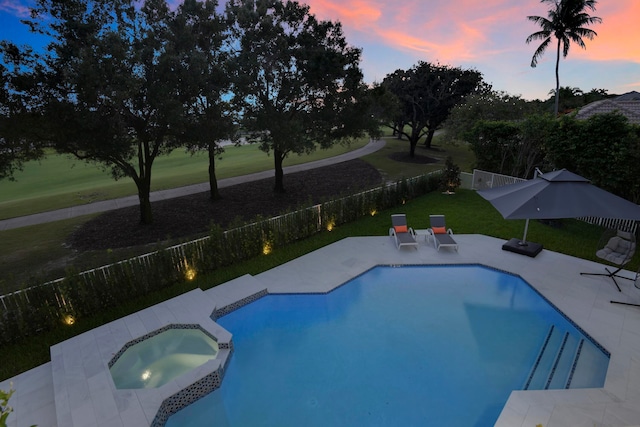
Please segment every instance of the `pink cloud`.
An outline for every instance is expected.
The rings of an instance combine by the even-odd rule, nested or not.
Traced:
[[[310,6],[310,12],[316,15],[318,18],[326,20],[340,21],[343,25],[356,28],[366,28],[380,19],[382,15],[381,7],[377,6],[374,2],[363,0],[348,0],[344,1],[326,0],[311,0],[304,2]]]
[[[492,39],[492,35],[522,27],[513,21],[523,22],[525,14],[523,6],[513,6],[513,2],[508,0],[488,0],[480,3],[474,0],[455,0],[447,2],[425,2],[418,0],[406,0],[399,4],[388,2],[364,2],[360,0],[309,0],[311,11],[324,19],[341,20],[350,43],[379,43],[404,52],[418,59],[446,62],[470,61],[505,51],[507,42],[512,42],[512,37]],[[529,0],[537,4],[537,0]]]
[[[30,11],[28,7],[22,2],[18,0],[0,0],[0,12],[4,12],[8,14],[16,16],[20,18],[26,18],[30,16]]]
[[[547,6],[538,0],[515,2],[511,0],[452,0],[445,2],[424,2],[420,0],[406,0],[399,4],[393,2],[354,0],[307,0],[312,12],[322,19],[340,20],[351,43],[380,43],[421,59],[454,62],[458,61],[491,60],[486,56],[497,56],[508,51],[521,51],[523,55],[536,48],[525,44],[526,37],[538,28],[526,20],[527,15],[546,16]],[[604,24],[592,26],[598,33],[598,37],[592,41],[587,40],[587,49],[583,50],[573,45],[569,56],[594,60],[621,60],[640,61],[640,31],[635,21],[640,14],[640,3],[636,0],[617,0],[613,2],[599,2],[594,15],[602,17]]]

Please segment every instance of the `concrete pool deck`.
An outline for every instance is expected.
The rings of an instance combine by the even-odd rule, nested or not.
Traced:
[[[460,251],[444,249],[440,251],[422,241],[418,249],[407,248],[398,251],[390,237],[357,237],[345,239],[255,276],[246,275],[206,291],[193,291],[113,322],[52,347],[52,361],[0,384],[0,389],[8,389],[11,381],[16,392],[10,403],[16,408],[7,423],[11,427],[36,424],[40,427],[55,426],[138,426],[151,424],[154,416],[135,393],[115,396],[113,382],[105,370],[114,349],[123,343],[170,323],[208,322],[203,317],[215,310],[232,306],[239,301],[265,291],[273,293],[327,292],[376,265],[429,264],[481,264],[518,274],[535,288],[610,352],[611,356],[604,389],[591,389],[512,392],[496,424],[500,427],[525,427],[603,426],[616,427],[640,425],[640,308],[611,304],[611,300],[640,303],[640,292],[631,281],[620,280],[622,293],[618,292],[609,277],[581,276],[579,272],[603,272],[601,264],[543,250],[535,259],[500,250],[504,240],[480,235],[455,235]],[[68,377],[60,376],[60,366],[67,367]],[[632,272],[623,272],[632,278]]]

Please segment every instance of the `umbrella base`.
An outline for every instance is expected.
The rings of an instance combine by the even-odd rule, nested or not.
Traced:
[[[507,242],[503,244],[502,248],[503,250],[531,257],[535,257],[540,253],[543,248],[541,244],[530,242],[522,243],[521,239],[516,238],[512,238]]]

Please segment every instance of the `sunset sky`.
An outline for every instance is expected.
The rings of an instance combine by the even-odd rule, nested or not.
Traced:
[[[321,19],[341,22],[348,42],[352,45],[363,49],[361,65],[367,82],[381,81],[387,74],[399,69],[407,69],[420,60],[477,69],[494,88],[529,99],[546,99],[550,90],[554,88],[555,44],[548,49],[536,68],[530,68],[531,57],[538,44],[525,45],[526,37],[538,29],[525,18],[529,15],[546,16],[548,5],[537,0],[404,0],[400,3],[386,0],[307,0],[300,2],[310,5],[312,13]],[[595,88],[618,94],[640,89],[640,0],[602,0],[597,3],[597,11],[590,14],[603,18],[603,23],[590,26],[599,34],[593,41],[586,40],[587,50],[572,44],[568,57],[560,62],[560,82],[562,86],[577,87],[585,91]],[[27,16],[29,0],[0,0],[0,39],[8,39],[18,43],[29,43],[30,38],[25,26],[19,23],[19,19]]]

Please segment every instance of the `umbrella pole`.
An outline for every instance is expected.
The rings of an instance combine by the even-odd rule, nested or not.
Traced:
[[[529,223],[529,219],[527,217],[525,224],[524,234],[522,240],[519,244],[523,246],[525,246],[527,245],[526,240],[526,238],[528,230]]]

